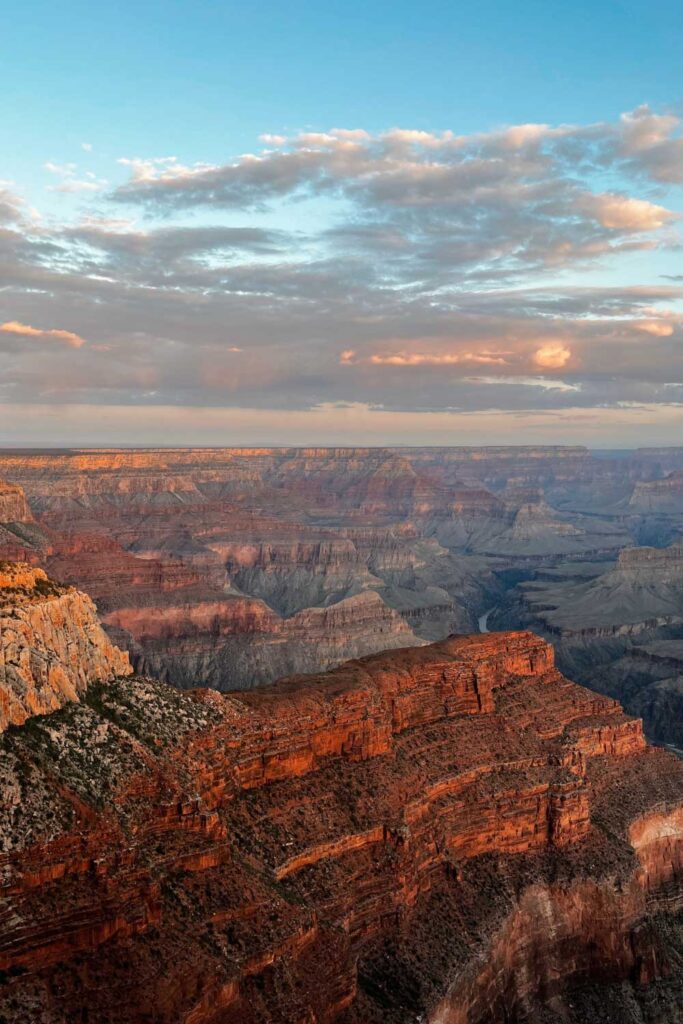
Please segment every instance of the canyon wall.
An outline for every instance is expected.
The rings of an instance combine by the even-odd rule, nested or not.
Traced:
[[[488,611],[488,627],[531,628],[556,641],[561,668],[591,687],[619,698],[631,712],[644,716],[647,734],[659,742],[683,743],[680,673],[664,680],[658,667],[632,651],[683,637],[683,588],[680,584],[680,538],[683,534],[683,448],[645,449],[628,453],[592,453],[582,447],[304,448],[105,450],[0,453],[0,474],[13,483],[0,486],[0,515],[20,517],[0,522],[0,556],[45,566],[53,577],[86,590],[93,597],[112,641],[129,652],[134,667],[185,688],[200,684],[224,690],[256,687],[290,673],[322,670],[382,648],[411,646],[474,630]]]
[[[36,563],[47,556],[50,546],[48,537],[38,526],[31,512],[25,493],[21,487],[0,479],[0,560],[26,561]]]
[[[665,1000],[681,969],[658,958],[661,921],[676,922],[683,896],[683,761],[645,745],[640,722],[623,714],[617,703],[568,682],[555,668],[552,647],[528,632],[455,637],[426,646],[371,655],[323,674],[290,678],[249,692],[181,691],[142,677],[101,677],[60,710],[8,728],[0,739],[0,919],[0,1016],[19,1024],[65,1024],[76,1019],[111,1024],[150,1019],[162,1024],[247,1024],[266,1021],[284,1024],[389,1024],[542,1020],[550,1006],[572,1011],[568,991],[576,985],[589,994],[606,982],[627,985],[637,1003],[641,983]]]
[[[678,542],[663,548],[630,548],[621,552],[616,563],[575,571],[556,572],[517,585],[513,599],[495,618],[496,625],[524,625],[554,641],[562,669],[590,687],[620,699],[629,711],[642,717],[649,735],[661,742],[683,748],[683,662],[675,655],[683,639],[683,546]]]
[[[631,540],[623,526],[559,512],[545,501],[544,488],[561,488],[578,479],[590,485],[598,470],[585,448],[536,448],[346,449],[217,449],[129,451],[115,450],[0,453],[0,474],[25,490],[33,516],[50,541],[43,560],[54,577],[84,588],[94,597],[114,640],[128,649],[137,668],[159,674],[180,686],[201,682],[222,689],[260,684],[288,672],[323,669],[349,657],[394,645],[413,644],[475,629],[480,612],[494,602],[501,589],[495,572],[502,559],[520,562],[600,551],[614,554]],[[315,632],[317,655],[299,641],[302,623]],[[152,610],[169,642],[160,647],[148,624]],[[241,651],[247,638],[259,655],[247,665]],[[207,622],[213,608],[215,628],[197,629],[198,621]],[[252,624],[257,618],[263,626],[257,639]]]

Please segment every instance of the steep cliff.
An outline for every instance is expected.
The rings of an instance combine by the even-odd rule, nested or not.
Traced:
[[[140,608],[121,608],[105,613],[103,622],[113,637],[131,652],[134,665],[139,672],[162,678],[182,688],[211,683],[218,690],[249,689],[294,672],[305,672],[337,665],[340,661],[384,648],[413,646],[424,642],[414,634],[402,616],[387,605],[375,591],[367,591],[338,601],[328,606],[307,608],[286,619],[280,618],[263,601],[241,595],[224,595],[212,600],[195,600],[184,605],[178,603],[177,596],[169,603],[158,603]]]
[[[662,958],[661,938],[683,902],[683,761],[644,745],[640,723],[624,715],[616,703],[567,682],[554,668],[552,647],[529,633],[450,638],[435,645],[369,656],[322,675],[294,678],[251,692],[178,691],[134,676],[91,684],[78,702],[6,732],[0,740],[0,920],[0,1017],[18,1024],[65,1024],[75,1020],[117,1024],[148,1020],[163,1024],[364,1024],[540,1022],[552,1009],[572,1014],[572,1000],[587,999],[605,982],[627,986],[634,1006],[642,999],[641,983],[674,1010],[683,972],[675,960]],[[582,1022],[622,1020],[603,1012]]]
[[[28,523],[34,521],[30,510],[24,493],[21,487],[0,479],[0,523]]]
[[[44,571],[25,564],[2,562],[0,566],[0,733],[10,724],[19,725],[30,717],[55,710],[67,702],[78,700],[90,682],[114,678],[131,672],[128,657],[112,645],[100,626],[95,607],[89,597],[71,588],[62,587],[49,580]]]
[[[0,560],[20,560],[34,562],[44,558],[49,548],[49,539],[36,523],[30,509],[23,489],[19,486],[0,479]]]
[[[679,541],[665,548],[632,548],[622,551],[615,565],[584,567],[584,577],[578,570],[549,573],[518,585],[514,598],[494,621],[499,625],[525,626],[543,634],[555,642],[561,669],[586,685],[620,700],[628,711],[643,718],[648,736],[654,740],[683,747],[683,667],[670,657],[671,645],[683,638],[683,546]]]
[[[676,471],[659,480],[638,482],[629,501],[630,508],[636,511],[651,514],[659,514],[673,513],[679,516],[683,516],[683,471]]]

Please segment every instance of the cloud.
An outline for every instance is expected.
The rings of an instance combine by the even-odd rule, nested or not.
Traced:
[[[81,190],[77,213],[67,223],[59,220],[60,206],[39,219],[17,198],[15,185],[0,186],[0,266],[3,312],[21,332],[3,330],[3,393],[13,401],[99,408],[257,409],[277,427],[279,412],[304,420],[310,410],[385,409],[388,423],[411,417],[489,414],[503,410],[511,417],[563,415],[566,409],[638,408],[683,402],[683,348],[680,343],[683,283],[676,280],[678,233],[675,194],[659,176],[664,150],[681,132],[676,117],[639,110],[616,122],[585,125],[520,124],[468,135],[405,126],[382,132],[337,128],[261,138],[263,149],[212,165],[171,156],[123,158],[115,173],[126,182],[107,196],[95,187]],[[100,182],[74,164],[54,164],[49,173],[55,189]],[[79,333],[42,331],[27,324],[70,324]],[[648,284],[651,264],[658,283]]]
[[[567,392],[580,392],[582,389],[580,384],[574,384],[554,378],[513,376],[507,377],[480,376],[466,378],[467,382],[477,384],[493,386],[504,386],[508,388],[518,386],[540,388],[546,391]]]
[[[12,189],[9,183],[0,180],[0,225],[15,224],[23,220],[24,212],[24,204],[22,200]]]
[[[50,173],[61,178],[60,184],[48,186],[49,191],[65,193],[97,192],[106,188],[109,184],[108,180],[98,178],[94,173],[87,171],[79,178],[77,177],[78,165],[72,162],[63,164],[59,164],[48,160],[43,167]]]
[[[648,105],[642,105],[631,112],[623,114],[620,121],[620,131],[616,132],[614,149],[616,158],[623,158],[631,169],[646,175],[655,181],[665,183],[683,183],[683,138],[680,134],[682,121],[674,114],[656,114]]]
[[[480,353],[464,352],[426,353],[409,353],[405,352],[386,354],[376,354],[371,356],[369,360],[372,365],[407,367],[459,365],[463,363],[471,363],[489,365],[502,365],[506,363],[506,359],[502,356],[484,352]]]
[[[53,339],[64,343],[71,348],[79,348],[85,344],[85,340],[78,335],[69,331],[58,329],[39,329],[17,321],[8,321],[0,325],[0,332],[25,337],[40,339]]]
[[[374,133],[359,129],[338,129],[263,136],[266,148],[222,163],[182,163],[174,157],[121,158],[131,177],[109,195],[114,201],[142,206],[148,213],[171,216],[180,211],[255,211],[259,216],[285,204],[323,198],[340,216],[319,238],[326,246],[366,264],[385,258],[381,271],[388,283],[428,282],[434,290],[453,280],[454,273],[476,282],[523,279],[524,275],[590,265],[623,252],[649,251],[675,243],[671,233],[678,214],[638,192],[647,174],[645,159],[679,129],[678,120],[639,111],[614,123],[599,123],[588,126],[523,124],[465,136],[405,127]],[[606,192],[593,187],[605,172],[625,177],[621,192]]]
[[[548,342],[538,348],[534,353],[533,361],[537,366],[549,369],[560,369],[566,366],[572,355],[571,349],[562,342]]]
[[[602,194],[584,198],[584,205],[595,217],[604,228],[637,232],[657,230],[678,216],[665,208],[645,200],[607,194]]]
[[[172,270],[172,265],[189,258],[203,257],[216,252],[274,254],[281,250],[288,240],[282,232],[255,227],[233,227],[217,225],[164,227],[149,231],[134,230],[130,221],[112,221],[92,220],[64,230],[62,235],[69,240],[85,244],[94,251],[93,259],[105,267],[114,264],[132,269],[143,264],[153,265],[167,274]]]
[[[74,163],[58,164],[52,161],[48,161],[44,163],[44,168],[51,173],[61,177],[65,177],[75,174],[78,165]]]
[[[633,325],[640,331],[658,337],[670,337],[674,332],[674,326],[671,322],[655,321],[643,321]]]
[[[105,179],[92,179],[88,178],[84,179],[69,178],[55,186],[51,186],[49,190],[69,194],[73,194],[87,192],[95,193],[101,191],[107,187],[108,183]]]
[[[683,407],[642,403],[617,408],[586,410],[571,406],[561,410],[540,410],[527,406],[523,413],[489,410],[462,413],[458,411],[397,413],[357,402],[346,406],[322,404],[309,410],[273,414],[266,410],[249,408],[235,409],[137,405],[115,406],[83,405],[70,407],[66,412],[55,405],[37,404],[0,404],[0,443],[15,445],[17,416],[26,424],[25,441],[31,445],[81,446],[85,436],[91,445],[140,445],[142,437],[152,445],[215,445],[217,437],[223,444],[241,445],[248,436],[255,444],[309,445],[313,437],[319,445],[414,445],[416,438],[433,445],[474,444],[486,445],[566,443],[570,436],[574,443],[594,444],[598,438],[608,447],[640,446],[645,435],[654,444],[666,444],[683,429]]]

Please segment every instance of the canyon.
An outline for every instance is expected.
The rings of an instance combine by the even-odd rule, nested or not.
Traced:
[[[155,1022],[161,1024],[492,1024],[528,1021],[532,1024],[676,1024],[683,1004],[683,760],[644,742],[641,721],[624,713],[617,702],[568,681],[555,666],[553,646],[529,632],[474,634],[368,655],[323,673],[299,675],[247,690],[180,689],[134,673],[94,620],[90,599],[27,564],[4,564],[0,649],[7,664],[17,643],[5,620],[22,623],[24,648],[49,654],[53,677],[72,681],[48,710],[40,702],[0,724],[0,1020],[20,1024]],[[10,706],[30,677],[0,676],[2,702]],[[67,599],[78,609],[55,631],[57,608]]]
[[[202,685],[221,690],[253,688],[294,673],[319,671],[374,651],[417,646],[476,629],[486,612],[488,628],[530,628],[554,642],[560,667],[582,683],[622,700],[627,710],[644,718],[648,737],[683,748],[682,681],[676,663],[656,659],[656,648],[683,638],[683,592],[676,581],[683,522],[683,447],[595,453],[580,447],[495,448],[269,448],[24,451],[0,451],[0,556],[44,566],[54,579],[82,588],[93,598],[110,639],[128,652],[134,669],[184,688]]]

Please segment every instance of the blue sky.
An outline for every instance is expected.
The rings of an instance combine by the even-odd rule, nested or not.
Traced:
[[[5,370],[0,372],[0,443],[102,443],[314,441],[414,442],[582,441],[597,444],[661,443],[683,424],[680,225],[683,13],[674,2],[485,3],[133,3],[97,4],[17,4],[3,24],[1,178],[6,194],[5,285],[0,292],[0,340],[6,344]],[[508,126],[546,126],[509,135]]]
[[[101,154],[174,152],[181,159],[217,160],[251,146],[259,133],[359,125],[373,132],[404,124],[429,130],[453,129],[464,133],[531,120],[551,123],[595,121],[612,118],[645,102],[656,108],[683,104],[680,56],[683,46],[683,18],[677,2],[529,2],[353,2],[324,4],[298,2],[257,4],[166,2],[95,4],[16,3],[3,24],[3,150],[10,174],[30,180],[46,159],[73,160],[83,139],[90,140]]]

